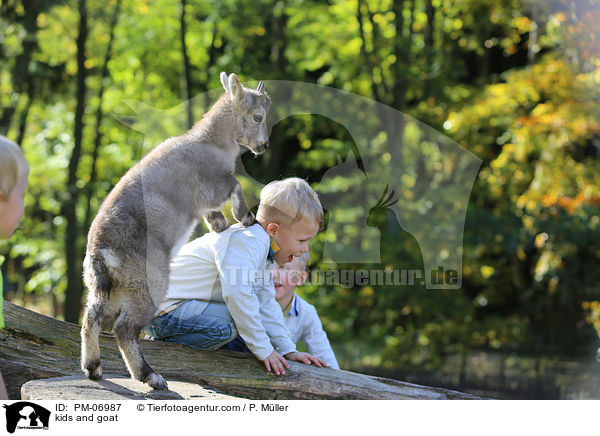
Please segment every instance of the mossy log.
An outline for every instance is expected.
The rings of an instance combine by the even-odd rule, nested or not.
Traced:
[[[341,370],[322,368],[291,362],[285,375],[277,376],[266,371],[262,363],[247,354],[225,351],[200,351],[183,345],[154,341],[142,340],[142,350],[149,363],[169,381],[179,381],[193,383],[231,395],[244,398],[261,400],[268,399],[476,399],[477,397],[459,392],[423,386]],[[29,380],[81,374],[80,363],[80,326],[55,319],[26,309],[5,301],[4,314],[6,325],[0,332],[0,368],[11,399],[20,399],[20,387]],[[100,338],[101,357],[104,373],[129,376],[112,334],[103,332]]]

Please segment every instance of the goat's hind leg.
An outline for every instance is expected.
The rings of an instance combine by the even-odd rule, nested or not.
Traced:
[[[102,376],[102,370],[100,358],[99,340],[99,336],[102,326],[103,321],[107,318],[108,312],[107,302],[97,300],[89,302],[84,313],[81,334],[82,341],[81,356],[81,367],[86,377],[92,380],[99,380]]]
[[[139,341],[139,336],[141,331],[151,320],[153,316],[153,312],[135,310],[127,306],[122,309],[115,323],[113,330],[121,353],[129,371],[133,378],[147,384],[155,389],[162,390],[168,389],[167,383],[162,376],[152,369],[143,356]]]

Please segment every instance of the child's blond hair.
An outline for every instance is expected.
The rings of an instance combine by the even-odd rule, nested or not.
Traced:
[[[29,170],[29,166],[20,147],[4,136],[0,135],[0,191],[5,201],[9,198],[13,190],[20,180],[26,175]]]
[[[276,222],[283,226],[288,226],[294,223],[302,220],[318,222],[320,230],[323,226],[323,210],[317,194],[309,185],[306,181],[297,177],[292,177],[281,180],[270,182],[261,190],[260,197],[260,201],[257,213],[257,220],[262,223]]]

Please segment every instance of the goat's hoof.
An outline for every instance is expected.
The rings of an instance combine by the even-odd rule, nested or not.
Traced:
[[[91,380],[100,380],[102,377],[102,367],[99,364],[95,365],[91,365],[82,369],[86,377]]]
[[[226,220],[222,220],[217,222],[213,222],[208,226],[210,227],[210,231],[219,233],[224,231],[231,226],[230,225]]]
[[[219,213],[215,213],[214,216],[205,217],[205,221],[210,231],[219,233],[225,230],[230,226],[227,220],[223,215]]]
[[[164,378],[162,376],[155,372],[154,372],[150,374],[146,380],[147,384],[154,389],[159,390],[168,390],[168,385]]]
[[[242,220],[242,224],[244,227],[248,227],[251,226],[256,223],[256,219],[253,213],[252,212],[248,212],[248,213],[244,219]]]

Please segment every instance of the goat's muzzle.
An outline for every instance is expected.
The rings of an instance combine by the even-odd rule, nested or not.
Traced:
[[[263,143],[264,144],[259,144],[257,148],[258,153],[260,154],[265,152],[269,147],[269,142],[268,140]]]

